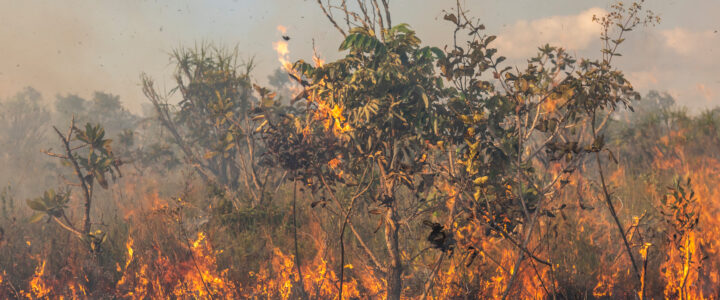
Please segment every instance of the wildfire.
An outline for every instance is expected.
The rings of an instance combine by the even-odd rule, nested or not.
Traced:
[[[241,281],[229,275],[227,270],[220,268],[218,258],[222,251],[214,250],[206,233],[201,231],[191,239],[181,241],[180,253],[170,253],[156,245],[147,247],[135,237],[128,237],[124,244],[125,258],[114,267],[119,274],[113,295],[120,298],[136,299],[157,298],[250,298],[295,299],[304,293],[311,299],[336,299],[339,281],[337,261],[331,259],[322,241],[317,242],[317,253],[311,257],[305,257],[300,267],[302,279],[299,275],[294,256],[274,247],[268,261]],[[664,162],[654,162],[659,171],[683,170],[692,180],[700,220],[699,226],[681,237],[674,247],[668,247],[661,263],[642,277],[642,287],[634,290],[637,296],[651,297],[660,291],[665,298],[682,299],[712,299],[720,280],[720,262],[714,259],[720,255],[720,223],[716,217],[720,212],[720,192],[715,188],[720,182],[720,162],[710,159],[694,162],[687,159],[683,148],[657,149],[663,153],[655,158]],[[455,222],[450,225],[458,242],[476,246],[477,251],[473,254],[459,252],[445,261],[433,280],[433,288],[428,295],[428,299],[446,299],[467,295],[468,291],[461,288],[470,284],[477,288],[471,293],[478,298],[501,298],[514,273],[514,265],[520,253],[501,237],[485,236],[483,224],[476,222],[461,225]],[[621,297],[632,277],[627,271],[627,256],[599,257],[597,263],[604,267],[586,271],[574,260],[559,261],[550,268],[526,259],[519,268],[511,298],[534,299],[547,297],[559,283],[553,272],[565,272],[573,276],[582,276],[587,272],[596,272],[587,276],[593,283],[585,289],[595,297]],[[55,297],[87,298],[87,279],[63,281],[47,274],[50,270],[46,260],[42,260],[37,266],[25,289],[18,292],[21,297],[34,299]],[[386,284],[370,267],[352,261],[345,264],[344,298],[374,298],[383,295]],[[563,247],[577,247],[576,243],[584,242],[585,247],[606,247],[617,244],[605,220],[579,210],[572,218],[577,218],[578,227],[569,231],[571,240]],[[591,205],[588,184],[581,179],[571,178],[569,186],[579,189],[581,205]],[[657,246],[639,244],[631,231],[630,239],[639,251],[642,263],[652,256],[658,257]],[[608,176],[613,184],[618,185],[629,177],[628,171],[620,168]],[[446,183],[438,187],[457,197],[457,188]],[[628,216],[630,229],[641,225],[641,218]],[[659,198],[659,194],[650,188],[638,188],[640,192]],[[328,167],[337,168],[342,162],[342,156],[328,162]],[[327,115],[340,119],[342,115],[328,107]],[[154,203],[163,202],[153,193],[145,200]],[[657,280],[660,275],[663,284],[646,285],[646,281]],[[0,273],[0,288],[7,282],[6,273]],[[577,252],[566,254],[582,260],[584,253]],[[537,245],[531,243],[529,248],[538,249]]]
[[[312,57],[315,67],[321,67],[324,65],[325,61],[321,58],[320,57],[317,51],[317,49],[314,49],[313,53],[313,57]]]
[[[264,267],[256,274],[252,274],[257,283],[253,295],[261,295],[272,298],[287,299],[297,298],[302,289],[313,299],[335,299],[338,290],[336,283],[339,279],[334,271],[330,270],[330,266],[326,260],[319,255],[308,265],[301,267],[303,275],[302,281],[304,285],[300,285],[300,279],[297,274],[293,255],[286,255],[281,250],[276,248],[270,265]],[[366,295],[379,295],[377,279],[369,277],[367,281],[361,279],[363,285],[359,284],[357,280],[344,278],[343,282],[344,298],[351,299]],[[353,270],[352,265],[346,265],[346,272]]]
[[[698,227],[681,236],[676,246],[670,248],[667,261],[663,264],[664,274],[666,280],[665,293],[666,297],[682,299],[705,299],[712,298],[712,292],[720,283],[720,261],[711,258],[717,258],[720,253],[720,244],[717,239],[720,235],[719,223],[717,216],[720,211],[720,193],[716,188],[720,182],[718,182],[720,165],[717,161],[706,161],[704,166],[695,168],[690,174],[697,197],[698,210],[690,213],[699,213]]]
[[[329,104],[324,101],[317,95],[308,95],[308,101],[317,103],[317,110],[314,116],[315,120],[321,121],[326,130],[332,130],[333,133],[338,134],[350,131],[351,127],[346,123],[343,115],[344,109],[342,106],[335,104]],[[283,38],[273,43],[273,47],[278,55],[278,60],[286,72],[297,79],[301,78],[301,74],[294,69],[289,57],[290,51],[288,41]],[[320,67],[324,65],[324,60],[320,58],[316,50],[313,50],[313,61],[316,67]],[[298,95],[302,92],[302,87],[294,83],[291,87],[294,97]],[[287,27],[278,24],[277,29],[283,37],[287,35]]]
[[[568,89],[561,93],[554,92],[549,95],[541,102],[541,106],[544,112],[548,113],[552,113],[556,111],[558,107],[561,107],[566,104],[567,100],[572,98],[575,92],[571,89]]]
[[[326,130],[330,130],[336,135],[350,131],[351,127],[347,124],[346,119],[343,114],[344,109],[340,106],[336,104],[331,106],[329,105],[318,97],[311,97],[310,100],[316,102],[318,106],[317,110],[313,118],[317,121],[321,121],[323,125]]]
[[[288,41],[284,38],[287,34],[287,28],[282,25],[278,25],[277,29],[281,34],[282,38],[272,44],[274,49],[277,53],[278,57],[278,60],[285,71],[290,75],[296,79],[301,78],[301,75],[294,69],[289,56],[290,53]],[[291,80],[292,82],[290,86],[293,98],[300,94],[303,89],[302,87]]]
[[[670,132],[653,148],[647,150],[653,159],[647,162],[655,175],[680,174],[691,179],[694,195],[687,211],[655,215],[671,221],[691,214],[699,219],[695,227],[686,226],[683,232],[666,232],[664,220],[651,219],[651,233],[637,229],[649,223],[640,212],[659,208],[667,183],[641,178],[622,166],[608,168],[606,177],[613,188],[615,203],[641,271],[641,280],[637,280],[611,221],[592,179],[573,175],[565,180],[566,190],[546,206],[548,211],[538,222],[537,235],[526,247],[534,254],[552,263],[552,268],[525,257],[516,272],[515,265],[521,252],[505,238],[487,230],[490,220],[452,220],[444,224],[457,242],[454,255],[446,254],[434,275],[430,275],[441,253],[435,250],[427,250],[408,266],[406,278],[409,287],[402,295],[408,298],[421,298],[424,286],[432,286],[427,295],[428,299],[476,298],[502,298],[513,277],[514,281],[508,299],[541,299],[561,295],[566,287],[592,297],[626,298],[715,299],[720,285],[720,210],[720,161],[713,157],[700,156],[676,144],[684,139],[683,132]],[[133,188],[122,193],[139,198],[118,204],[118,218],[126,222],[136,222],[154,230],[131,228],[126,239],[111,241],[108,253],[121,254],[109,263],[108,277],[100,281],[84,267],[85,261],[76,257],[69,258],[64,265],[38,258],[29,266],[26,279],[11,281],[9,276],[17,276],[12,269],[0,270],[0,298],[58,298],[83,299],[104,296],[127,299],[172,298],[221,299],[298,299],[304,294],[310,299],[336,299],[339,288],[339,259],[333,243],[323,235],[324,229],[316,220],[308,220],[301,232],[315,240],[315,246],[303,248],[299,267],[291,246],[284,241],[267,242],[270,250],[252,259],[262,259],[255,265],[241,269],[226,269],[224,264],[229,255],[221,250],[217,232],[198,226],[182,234],[144,221],[152,220],[164,225],[174,203],[161,198],[156,188]],[[374,299],[382,297],[387,285],[381,272],[365,263],[354,247],[348,247],[342,284],[344,298]],[[318,110],[311,116],[321,130],[338,134],[350,129],[343,106],[329,104],[311,93],[308,98]],[[439,204],[452,211],[456,203],[468,199],[454,183],[439,180],[435,184],[447,197]],[[336,156],[325,163],[337,174],[348,157]],[[549,177],[564,176],[561,164],[554,163],[546,168]],[[18,240],[18,244],[37,247],[43,243],[29,237]],[[647,207],[637,208],[630,197],[647,199]],[[487,176],[473,178],[474,184],[482,185],[491,181]],[[685,205],[672,196],[666,203],[668,207]],[[512,185],[498,192],[511,196]],[[23,284],[16,293],[12,283]],[[663,237],[650,241],[650,235]]]
[[[593,289],[592,294],[596,297],[605,297],[603,296],[612,297],[612,289],[615,284],[616,279],[608,275],[602,274],[598,279],[597,285]]]
[[[131,264],[134,260],[133,240],[129,238],[126,244],[128,256],[125,265],[124,273],[117,285],[119,290],[127,290],[123,297],[138,299],[161,297],[162,298],[172,295],[179,297],[192,297],[202,299],[208,299],[221,295],[234,295],[236,290],[234,283],[228,279],[226,270],[217,271],[216,256],[218,252],[214,251],[208,242],[204,233],[200,232],[195,240],[191,242],[190,251],[187,260],[176,263],[171,262],[170,258],[158,252],[155,261],[149,262],[141,257],[132,268]]]
[[[30,289],[28,292],[20,291],[20,295],[21,294],[30,299],[35,299],[47,297],[52,293],[45,281],[44,277],[46,262],[44,259],[41,264],[36,268],[34,275],[30,281]]]
[[[339,156],[332,159],[327,163],[331,170],[332,170],[337,174],[338,178],[342,178],[343,174],[343,170],[342,170],[338,168],[340,165],[342,161],[342,157],[340,154]]]
[[[205,233],[200,232],[191,247],[193,264],[195,265],[196,271],[187,273],[184,279],[188,285],[177,285],[173,292],[174,295],[179,296],[196,295],[201,298],[206,298],[212,295],[231,295],[235,289],[234,285],[227,277],[227,270],[217,271],[216,255],[220,253],[213,251],[206,239]]]
[[[294,69],[293,71],[292,65],[289,60],[289,46],[288,42],[283,39],[273,42],[273,47],[278,55],[278,60],[287,72],[290,72],[294,74]],[[287,33],[287,28],[281,25],[277,25],[277,29],[284,37]]]
[[[133,238],[129,237],[126,243],[127,255],[127,260],[126,260],[124,268],[121,268],[119,264],[115,267],[118,272],[122,272],[127,269],[131,262],[132,262],[133,258],[134,251],[132,247],[133,245]],[[126,277],[124,273],[123,275],[116,285],[121,286],[125,283],[126,279]]]

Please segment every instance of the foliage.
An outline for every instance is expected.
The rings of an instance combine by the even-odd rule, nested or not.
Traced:
[[[425,207],[420,196],[434,187],[430,184],[422,184],[432,180],[433,175],[428,169],[429,141],[435,141],[439,122],[436,111],[442,106],[440,100],[444,93],[441,79],[435,75],[434,61],[444,53],[438,48],[422,47],[414,32],[404,23],[382,32],[382,39],[377,38],[371,28],[353,28],[340,46],[340,51],[347,51],[347,55],[340,60],[316,67],[299,60],[294,67],[305,84],[304,107],[265,109],[257,118],[262,121],[257,129],[282,167],[296,175],[295,179],[301,181],[312,188],[313,193],[329,193],[331,198],[344,187],[355,187],[352,198],[340,200],[337,204],[349,217],[355,199],[373,200],[372,213],[386,215],[379,220],[385,227],[389,267],[378,269],[388,274],[389,286],[399,288],[403,265],[398,246],[400,224],[411,220]],[[401,199],[401,195],[413,195],[408,199]],[[399,289],[388,293],[399,293]]]
[[[504,60],[490,44],[496,37],[482,34],[484,27],[467,17],[462,10],[443,17],[470,36],[464,48],[456,43],[445,53],[437,48],[420,46],[420,41],[406,24],[402,24],[376,32],[366,24],[345,31],[338,28],[345,37],[339,50],[349,50],[345,58],[317,67],[299,60],[290,72],[304,87],[305,107],[281,108],[278,113],[268,109],[256,117],[263,121],[258,128],[282,167],[294,173],[315,192],[331,193],[345,186],[358,187],[351,198],[337,204],[347,215],[345,223],[352,222],[350,215],[355,198],[364,197],[375,200],[374,214],[384,214],[386,248],[390,261],[387,273],[388,297],[399,298],[403,261],[399,257],[399,224],[408,223],[420,213],[438,209],[420,197],[432,190],[435,176],[459,187],[459,194],[453,189],[442,191],[448,199],[458,199],[448,204],[450,227],[455,219],[480,221],[519,248],[520,257],[515,266],[515,274],[525,253],[547,265],[551,264],[534,256],[525,248],[539,216],[553,216],[545,207],[565,184],[587,156],[606,150],[603,131],[612,112],[640,97],[624,77],[611,63],[623,33],[643,22],[638,18],[641,8],[635,5],[626,11],[620,5],[609,15],[598,19],[605,27],[602,38],[606,43],[602,60],[576,60],[560,48],[544,45],[523,70],[500,67]],[[482,249],[479,237],[471,237],[462,244],[466,249]],[[610,40],[608,27],[616,24],[620,27],[619,39]],[[368,197],[362,195],[366,172],[370,172]],[[437,156],[446,149],[460,154],[459,158]],[[439,67],[442,77],[435,75],[435,63]],[[452,83],[455,88],[444,88],[444,82]],[[433,226],[432,237],[441,227]],[[461,209],[456,215],[455,201]],[[487,71],[495,79],[488,81]]]
[[[119,96],[108,93],[96,91],[91,99],[87,100],[75,94],[64,95],[58,95],[54,105],[57,113],[57,122],[70,122],[74,117],[77,123],[87,123],[102,124],[109,134],[114,135],[126,130],[132,130],[136,125],[139,118],[131,113],[122,106]]]
[[[28,87],[15,95],[0,101],[0,164],[6,170],[14,170],[0,174],[0,181],[4,184],[16,185],[18,193],[25,193],[24,186],[30,187],[45,183],[45,178],[35,175],[44,170],[40,154],[36,149],[47,146],[48,131],[47,127],[52,113],[45,108],[45,101],[37,90]]]
[[[117,176],[121,176],[119,168],[121,162],[114,155],[111,148],[112,140],[105,138],[105,130],[99,125],[94,125],[87,123],[84,129],[76,127],[73,120],[70,126],[69,132],[65,135],[56,128],[54,128],[62,143],[64,154],[59,154],[48,151],[44,152],[53,157],[61,159],[63,163],[71,167],[76,176],[77,183],[69,184],[66,191],[56,192],[52,189],[45,191],[44,196],[31,200],[27,200],[27,205],[33,210],[38,212],[29,221],[34,222],[41,220],[44,216],[48,216],[48,221],[53,220],[63,228],[73,233],[86,242],[92,251],[97,250],[100,244],[104,242],[106,237],[101,230],[91,231],[91,211],[94,188],[94,183],[98,184],[104,189],[109,188],[108,175],[114,180]],[[70,190],[71,186],[78,186],[82,189],[84,204],[84,213],[83,228],[77,229],[66,213],[70,199]]]
[[[696,202],[695,193],[692,188],[691,180],[689,177],[685,180],[678,178],[674,180],[673,186],[669,187],[666,195],[662,198],[661,202],[663,206],[661,213],[666,217],[666,221],[671,229],[672,232],[671,239],[674,243],[678,244],[686,238],[687,234],[695,228],[699,221],[699,208]]]
[[[64,209],[68,208],[68,203],[70,200],[70,192],[65,192],[57,193],[52,189],[45,191],[44,195],[38,198],[31,200],[27,200],[27,205],[33,210],[40,212],[30,219],[30,222],[37,222],[46,214],[51,217],[62,217],[64,214]]]
[[[252,61],[244,65],[237,62],[237,52],[231,52],[208,45],[200,45],[195,48],[179,49],[173,53],[173,59],[177,67],[175,74],[177,86],[170,92],[179,94],[180,100],[177,106],[168,103],[165,97],[160,95],[155,89],[151,79],[143,74],[143,91],[154,107],[161,125],[170,132],[172,142],[183,154],[185,161],[191,162],[197,172],[209,182],[225,190],[226,196],[232,199],[236,207],[248,204],[253,207],[262,203],[265,197],[269,169],[260,169],[254,157],[263,151],[251,136],[250,121],[247,117],[248,112],[259,104],[253,95],[250,74],[253,68]],[[245,193],[251,195],[250,199],[241,199]]]

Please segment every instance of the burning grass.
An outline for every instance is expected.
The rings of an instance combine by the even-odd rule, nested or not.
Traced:
[[[241,245],[216,244],[213,240],[222,241],[230,227],[213,228],[201,220],[205,210],[183,200],[164,199],[151,187],[156,182],[139,182],[108,193],[112,197],[143,201],[143,205],[127,205],[117,201],[115,223],[106,225],[118,227],[100,253],[89,254],[71,237],[48,226],[41,237],[30,237],[41,228],[10,229],[4,234],[10,241],[1,248],[3,255],[0,277],[0,295],[5,298],[44,299],[113,297],[131,299],[164,298],[235,298],[294,299],[306,295],[312,299],[334,299],[338,290],[338,258],[335,244],[331,242],[332,231],[320,224],[322,212],[304,208],[302,215],[312,221],[299,232],[315,241],[302,244],[300,276],[286,230],[273,231],[262,227],[256,232],[266,235],[255,242],[269,246],[257,256],[261,260],[247,263],[254,258],[231,258],[226,254]],[[519,268],[518,289],[510,295],[514,298],[539,299],[562,295],[571,298],[593,297],[631,298],[635,295],[647,298],[716,299],[720,290],[719,227],[717,216],[720,211],[717,186],[720,182],[720,162],[710,157],[688,158],[684,147],[667,148],[651,162],[657,167],[649,178],[630,175],[635,171],[620,166],[612,172],[611,181],[616,188],[621,213],[628,227],[628,238],[643,264],[642,288],[638,288],[629,267],[629,263],[592,184],[581,178],[573,179],[565,193],[558,196],[553,217],[541,221],[541,237],[530,243],[529,249],[552,262],[552,268],[529,259]],[[437,263],[439,253],[429,251],[417,258],[404,275],[409,283],[404,292],[410,298],[422,298],[426,287],[431,284],[427,298],[444,299],[461,297],[482,298],[500,298],[511,276],[518,253],[503,237],[488,236],[484,224],[456,224],[453,230],[460,244],[477,245],[472,251],[457,250]],[[370,266],[361,253],[350,257],[345,266],[344,299],[382,297],[385,286],[381,274]],[[671,175],[679,172],[691,181],[680,181],[684,196],[672,185]],[[681,215],[696,215],[696,226],[678,224]],[[691,200],[684,211],[678,211],[683,199]],[[200,191],[192,191],[188,197],[200,196]],[[26,235],[28,240],[12,240]],[[437,274],[433,276],[431,271],[437,266]]]

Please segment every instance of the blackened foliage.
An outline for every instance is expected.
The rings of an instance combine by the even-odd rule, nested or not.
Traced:
[[[451,232],[444,229],[444,226],[438,223],[431,222],[426,220],[423,224],[431,228],[431,231],[427,238],[427,239],[431,244],[433,248],[441,250],[443,252],[450,252],[451,254],[454,249],[456,242]]]
[[[319,172],[323,172],[323,166],[336,157],[340,149],[337,138],[330,134],[324,135],[306,134],[297,131],[294,123],[295,119],[284,113],[270,110],[261,111],[269,122],[266,129],[259,133],[267,148],[262,158],[262,164],[268,166],[278,166],[288,171],[289,179],[294,178],[300,180],[307,185],[313,186],[313,192],[316,187],[312,183],[313,178],[319,178]]]

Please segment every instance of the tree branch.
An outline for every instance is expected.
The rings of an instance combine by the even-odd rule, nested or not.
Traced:
[[[82,232],[84,234],[89,234],[91,227],[90,217],[92,196],[91,193],[91,183],[87,182],[77,161],[73,155],[70,145],[70,140],[75,127],[75,121],[73,116],[71,123],[70,129],[67,137],[61,133],[57,127],[53,126],[54,129],[60,138],[66,151],[66,155],[73,166],[76,175],[80,181],[85,199],[85,203],[84,224]]]

